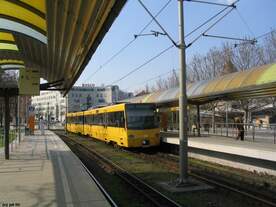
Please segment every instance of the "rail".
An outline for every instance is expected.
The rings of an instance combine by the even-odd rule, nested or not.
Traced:
[[[261,203],[269,206],[276,207],[275,199],[276,198],[267,196],[261,193],[257,190],[253,188],[252,189],[248,188],[245,188],[231,183],[231,178],[229,182],[225,178],[218,176],[213,176],[212,174],[208,173],[204,173],[204,170],[195,168],[190,166],[190,170],[189,175],[195,178],[196,179],[200,180],[213,186],[215,186],[231,191],[249,198],[257,201]],[[158,154],[138,153],[140,154],[136,156],[142,157],[142,159],[147,159],[152,162],[154,160],[155,162],[162,163],[166,166],[167,164],[168,166],[168,160],[170,164],[171,163],[177,164],[179,161],[179,157],[171,155],[172,154],[161,153],[159,152]],[[178,170],[177,168],[174,169]]]
[[[107,158],[98,153],[90,148],[89,148],[85,146],[81,143],[67,136],[59,134],[60,137],[66,142],[73,142],[73,144],[71,143],[71,146],[76,147],[76,144],[82,151],[84,150],[89,153],[96,157],[113,168],[118,176],[134,188],[149,200],[153,203],[154,206],[161,207],[181,207],[181,205],[172,200],[142,180],[136,176],[128,172]]]

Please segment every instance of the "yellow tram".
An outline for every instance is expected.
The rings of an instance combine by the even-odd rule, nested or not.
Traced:
[[[123,103],[89,110],[81,112],[71,113],[67,113],[67,122],[66,126],[68,131],[90,136],[97,139],[120,146],[129,148],[136,147],[145,147],[156,146],[160,144],[160,131],[158,117],[156,113],[156,109],[154,104],[144,104],[140,103],[136,104],[130,103]]]

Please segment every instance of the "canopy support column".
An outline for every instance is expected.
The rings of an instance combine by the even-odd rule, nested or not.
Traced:
[[[5,99],[4,103],[5,101],[5,126],[4,130],[5,138],[4,136],[5,142],[5,159],[8,160],[9,158],[9,137],[10,121],[10,115],[9,100],[9,96],[6,94],[4,98]]]
[[[226,136],[228,137],[229,126],[228,117],[228,102],[226,102]]]
[[[197,108],[197,127],[198,137],[202,136],[201,135],[200,126],[201,128],[200,117],[200,106],[198,103]]]

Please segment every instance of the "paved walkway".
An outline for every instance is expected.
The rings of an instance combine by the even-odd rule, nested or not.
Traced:
[[[216,136],[210,136],[206,137],[193,137],[189,138],[188,142],[188,146],[191,147],[210,150],[214,151],[227,153],[245,156],[254,158],[267,160],[274,161],[276,162],[276,144],[270,143],[272,144],[247,141],[242,141],[231,138],[222,137]],[[161,141],[173,144],[179,144],[179,139],[175,137],[164,137]]]
[[[215,136],[209,136],[207,137],[189,137],[188,141],[188,145],[191,149],[189,154],[190,156],[208,161],[215,162],[220,164],[252,171],[262,172],[274,175],[276,176],[276,144],[270,143],[264,143],[248,141],[242,141],[231,138]],[[163,142],[172,144],[179,145],[179,141],[178,137],[168,137],[173,135],[171,133],[166,137],[164,132],[162,140]]]
[[[79,160],[70,150],[59,137],[47,130],[45,135],[25,136],[21,143],[11,154],[10,160],[3,160],[3,153],[0,153],[0,206],[6,204],[23,207],[27,206],[40,207],[50,207],[54,206],[63,207],[67,206],[74,207],[101,207],[110,206],[101,192],[82,166]]]

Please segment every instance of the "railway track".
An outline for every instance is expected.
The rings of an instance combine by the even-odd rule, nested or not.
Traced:
[[[75,152],[83,159],[85,164],[90,160],[95,158],[103,162],[111,168],[112,168],[114,173],[131,186],[141,194],[155,206],[158,207],[180,207],[182,206],[166,196],[136,176],[128,172],[107,158],[98,153],[92,149],[73,139],[63,134],[58,133],[58,134],[69,147]]]
[[[204,175],[198,172],[195,171],[197,170],[192,170],[192,172],[189,172],[189,175],[197,179],[207,183],[213,186],[216,186],[233,192],[237,193],[254,200],[272,207],[276,207],[276,198],[270,197],[249,189],[244,189],[240,186],[232,185],[231,184],[221,180],[217,178],[215,178],[209,175]],[[164,165],[168,165],[169,162],[174,162],[174,165],[177,165],[173,167],[176,170],[178,170],[176,166],[178,166],[178,159],[176,156],[172,157],[166,156],[168,154],[160,154],[154,155],[150,154],[143,154],[142,152],[141,157],[144,159],[150,158],[150,161],[154,160],[157,162],[164,163]]]
[[[138,191],[152,203],[156,206],[182,206],[153,188],[146,183],[135,175],[129,173],[105,157],[82,144],[82,143],[76,141],[69,137],[63,136],[65,135],[60,135],[65,141],[73,143],[74,145],[78,145],[81,151],[85,150],[86,151],[99,159],[103,161],[114,169],[116,174],[122,179]],[[276,203],[275,198],[256,193],[247,189],[247,190],[239,186],[232,185],[219,179],[217,179],[211,176],[202,174],[195,171],[190,172],[190,176],[203,181],[211,185],[219,187],[236,193],[257,201],[264,204],[268,206],[276,207]],[[134,152],[132,153],[136,156],[141,156],[142,159],[150,159],[148,160],[161,163],[165,163],[167,166],[170,162],[177,166],[178,158],[176,157],[167,156],[167,154],[160,153],[154,154],[147,154],[139,152],[140,153]],[[176,167],[173,169],[177,170]]]
[[[224,184],[222,183],[209,178],[204,177],[194,173],[190,173],[190,175],[196,178],[212,185],[215,186],[226,189],[233,192],[237,193],[255,200],[261,203],[263,203],[269,206],[276,207],[276,203],[274,202],[253,194],[251,193],[246,192],[241,189],[240,189],[236,187],[231,186],[227,184]]]

